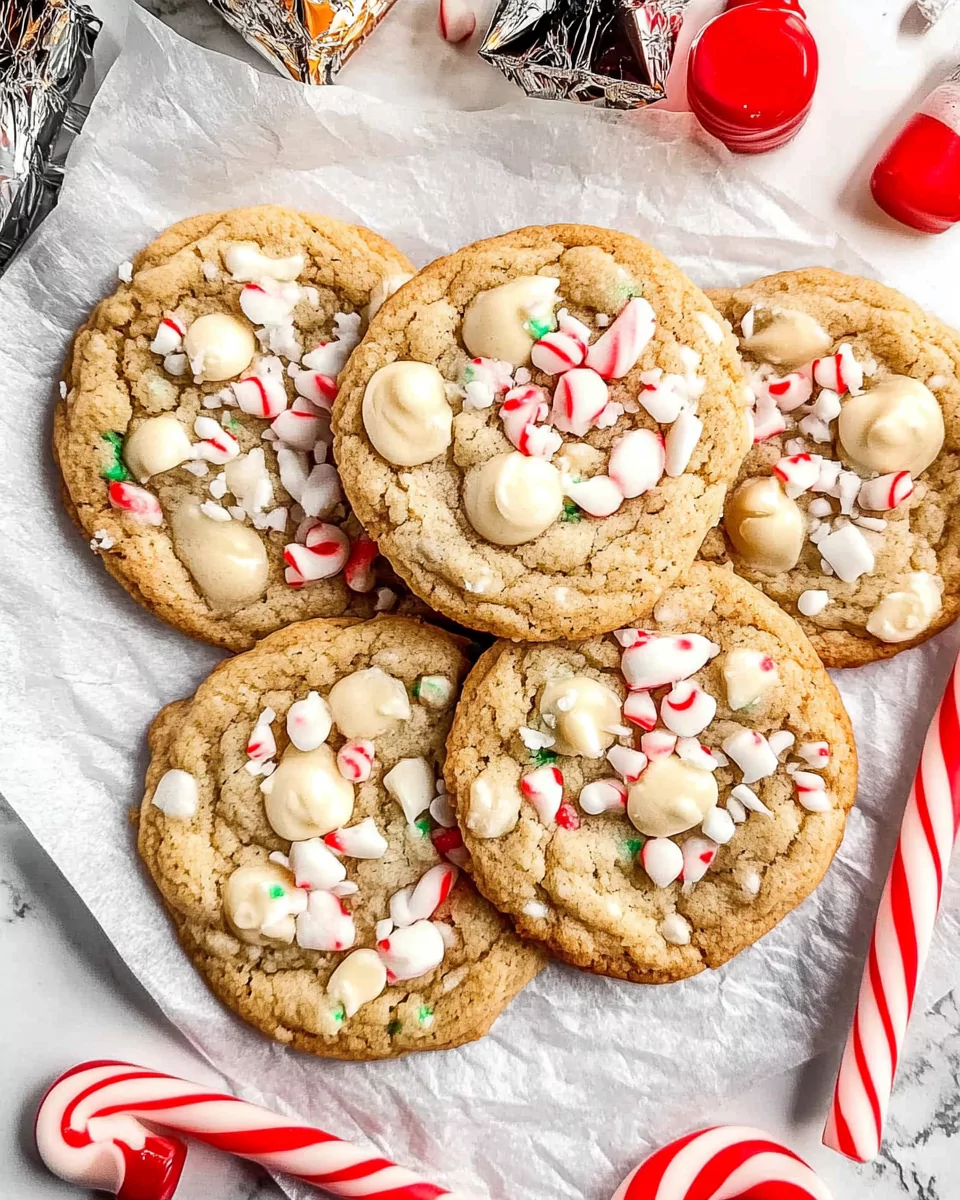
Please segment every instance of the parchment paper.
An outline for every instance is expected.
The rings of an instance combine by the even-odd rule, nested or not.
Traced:
[[[860,804],[824,886],[773,932],[723,970],[663,989],[632,986],[552,966],[516,1000],[485,1040],[457,1051],[368,1066],[322,1062],[287,1051],[243,1026],[216,1003],[182,954],[136,857],[126,811],[140,801],[147,724],[162,704],[193,691],[220,655],[183,637],[142,612],[106,574],[62,513],[49,446],[51,412],[68,339],[96,299],[115,286],[117,266],[169,222],[196,211],[272,200],[371,224],[421,263],[468,241],[530,222],[579,221],[619,227],[654,242],[703,284],[733,283],[776,269],[820,263],[869,274],[871,269],[788,199],[753,181],[744,167],[693,134],[691,118],[654,111],[627,118],[528,102],[492,113],[424,114],[369,101],[343,88],[304,90],[188,44],[151,19],[140,17],[74,148],[59,206],[0,286],[0,384],[4,433],[0,446],[0,705],[0,786],[167,1014],[247,1097],[283,1104],[341,1136],[374,1141],[383,1152],[481,1200],[605,1200],[645,1147],[716,1111],[723,1089],[789,1068],[843,1037],[882,880],[924,732],[960,640],[955,632],[889,663],[837,676],[855,724],[862,763]],[[924,985],[929,1000],[960,983],[957,939],[958,889],[952,887]]]

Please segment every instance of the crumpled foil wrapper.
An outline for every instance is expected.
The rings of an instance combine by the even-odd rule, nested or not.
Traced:
[[[667,79],[688,0],[501,0],[479,54],[533,98],[568,99],[615,109],[636,109],[665,98]]]
[[[396,0],[210,0],[212,7],[281,73],[303,83],[316,84],[331,84],[343,66],[389,12]]]
[[[62,170],[67,146],[82,125],[87,109],[73,102],[87,68],[101,23],[87,7],[70,0],[0,0],[0,273],[34,227],[54,206],[62,180]]]
[[[917,9],[928,25],[933,25],[943,16],[947,9],[955,6],[957,0],[917,0]]]

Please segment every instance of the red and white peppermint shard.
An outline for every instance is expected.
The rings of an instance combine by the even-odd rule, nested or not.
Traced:
[[[606,383],[596,372],[583,368],[577,368],[562,375],[555,387],[552,410],[552,422],[558,430],[580,437],[596,425],[608,402],[608,391]]]
[[[174,318],[165,317],[160,322],[154,339],[150,345],[150,350],[154,353],[165,356],[180,351],[182,347],[185,330],[182,324]]]
[[[252,732],[246,748],[247,755],[253,762],[261,763],[272,758],[276,751],[277,747],[271,724],[276,715],[274,711],[268,708],[260,716]]]
[[[769,377],[760,378],[755,375],[751,381],[751,385],[758,400],[761,395],[772,400],[781,413],[788,413],[808,402],[812,396],[813,388],[812,379],[807,375],[797,371],[781,378]]]
[[[338,854],[361,859],[377,859],[383,857],[388,848],[388,844],[372,817],[367,817],[356,825],[336,830],[324,836],[323,840],[326,846]]]
[[[387,978],[390,983],[418,978],[439,966],[443,959],[445,946],[442,936],[434,924],[427,920],[420,920],[409,927],[398,929],[377,943],[377,951],[387,970]]]
[[[336,758],[338,768],[341,775],[352,782],[364,782],[370,777],[374,755],[374,744],[370,740],[363,739],[346,742],[338,751]]]
[[[674,734],[684,737],[695,738],[710,724],[716,714],[717,702],[712,696],[690,680],[684,680],[676,683],[661,703],[660,716],[665,726]]]
[[[108,499],[111,507],[127,514],[131,519],[144,524],[159,526],[163,521],[163,514],[158,498],[146,489],[130,483],[114,481],[108,485]]]
[[[367,535],[361,535],[352,545],[348,559],[344,567],[344,578],[347,585],[353,592],[366,593],[372,590],[376,582],[376,577],[373,565],[378,555],[377,545]]]
[[[641,750],[650,761],[668,757],[672,754],[677,745],[678,738],[676,734],[661,730],[653,730],[643,734],[640,740]]]
[[[431,840],[436,851],[441,855],[459,867],[465,867],[469,861],[469,855],[464,845],[461,833],[457,827],[449,827],[447,828],[435,828],[431,833]]]
[[[284,382],[281,373],[274,371],[259,371],[236,382],[231,385],[238,407],[245,413],[259,418],[274,419],[287,408],[288,399]]]
[[[338,393],[338,386],[336,380],[329,375],[318,371],[300,370],[294,377],[294,385],[297,392],[300,397],[309,401],[319,408],[330,411]]]
[[[634,298],[627,303],[613,323],[587,351],[586,365],[606,380],[622,378],[635,366],[654,333],[656,326],[656,315],[649,303],[641,298]]]
[[[331,892],[317,890],[309,892],[306,910],[296,916],[296,939],[299,947],[320,951],[337,952],[352,948],[356,940],[356,930],[353,918],[340,899]]]
[[[625,498],[635,498],[648,492],[660,482],[665,468],[666,454],[663,436],[657,431],[638,429],[629,432],[614,442],[609,458],[608,473]]]
[[[621,657],[621,670],[630,688],[647,690],[678,682],[693,675],[720,652],[720,646],[699,634],[685,634],[649,638],[641,644],[626,648]]]
[[[645,754],[635,749],[617,744],[611,747],[605,755],[610,765],[621,777],[625,783],[630,784],[636,782],[647,765],[647,758]]]
[[[885,1118],[918,983],[929,949],[952,853],[960,828],[960,670],[956,664],[927,734],[913,786],[909,795],[891,868],[880,903],[853,1024],[843,1056],[831,1110],[823,1138],[824,1144],[857,1161],[868,1162],[879,1152]]]
[[[463,0],[439,0],[438,13],[438,32],[443,39],[456,45],[470,38],[476,30],[476,16]]]
[[[259,283],[248,283],[240,292],[239,301],[240,307],[246,317],[253,323],[259,325],[275,325],[282,322],[291,315],[300,297],[300,287],[295,283],[265,279]]]
[[[527,455],[549,457],[534,452],[543,448],[543,440],[536,437],[536,426],[549,415],[548,398],[541,388],[534,385],[526,385],[511,389],[506,395],[504,402],[499,411],[499,416],[503,422],[505,435],[520,452]],[[562,441],[554,431],[550,430],[550,442],[556,441],[558,449]]]
[[[564,494],[568,497],[580,508],[591,516],[599,518],[608,516],[618,510],[623,501],[624,497],[614,480],[607,475],[598,475],[576,482],[568,478],[564,480],[563,486]]]
[[[786,485],[785,490],[789,498],[793,499],[814,486],[819,479],[822,456],[802,453],[782,458],[772,466],[772,474]]]
[[[715,859],[719,848],[718,844],[706,838],[695,836],[686,839],[682,845],[683,868],[680,877],[684,884],[695,884],[701,881]]]
[[[657,722],[657,711],[656,704],[649,691],[639,690],[630,692],[624,701],[622,712],[625,720],[647,731],[653,730]]]
[[[535,343],[531,351],[531,360],[533,365],[546,374],[555,375],[580,366],[584,361],[590,336],[589,328],[571,315],[564,309],[560,309],[557,315],[559,329],[549,333]]]
[[[686,1135],[655,1152],[630,1174],[614,1195],[613,1200],[736,1200],[742,1196],[753,1200],[832,1200],[829,1190],[809,1166],[785,1145],[759,1129],[736,1126],[717,1126]]]
[[[194,448],[196,456],[214,465],[224,465],[239,456],[240,448],[238,439],[211,417],[199,416],[194,423],[194,431],[201,440]]]
[[[785,431],[786,425],[784,415],[771,398],[762,395],[757,397],[757,403],[752,415],[752,424],[753,428],[752,439],[755,445]]]
[[[418,881],[407,903],[408,912],[413,922],[430,919],[448,897],[456,882],[459,874],[457,867],[449,864],[440,864],[429,869]]]
[[[287,566],[285,577],[289,585],[296,587],[311,582],[334,576],[342,570],[348,561],[350,550],[349,538],[336,526],[319,521],[307,532],[305,544],[293,543],[284,546],[283,556]]]
[[[559,808],[563,801],[563,792],[564,780],[561,771],[555,767],[544,766],[522,777],[520,783],[522,795],[528,799],[535,809],[539,818],[544,825],[548,825],[555,821]]]
[[[835,355],[822,359],[815,360],[812,365],[813,380],[820,386],[836,393],[841,396],[848,392],[855,395],[861,391],[863,382],[863,369],[857,362],[849,345],[843,343]]]
[[[915,492],[914,483],[910,473],[905,470],[891,474],[883,475],[875,479],[863,482],[856,500],[860,508],[872,511],[888,511],[896,508],[907,500]]]
[[[308,399],[299,396],[288,410],[282,411],[273,421],[270,428],[280,442],[293,450],[305,452],[312,451],[318,441],[329,427],[326,415]]]
[[[818,775],[812,772],[800,770],[792,771],[798,802],[807,810],[813,812],[820,812],[829,811],[832,806],[824,780]]]
[[[295,1177],[334,1196],[368,1200],[436,1200],[451,1193],[384,1159],[380,1153],[364,1150],[294,1118],[277,1114],[211,1088],[135,1065],[111,1060],[82,1063],[58,1078],[39,1105],[34,1135],[41,1158],[52,1173],[79,1187],[147,1200],[169,1200],[175,1191],[187,1153],[186,1142],[161,1130],[184,1134],[213,1147]]]
[[[605,812],[622,812],[626,804],[627,794],[625,785],[618,779],[604,779],[594,781],[584,786],[579,794],[578,801],[584,812],[590,815],[598,815]]]

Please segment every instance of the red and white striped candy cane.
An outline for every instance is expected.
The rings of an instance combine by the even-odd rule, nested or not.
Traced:
[[[960,714],[958,710],[960,663],[956,664],[924,742],[920,762],[906,806],[894,858],[880,904],[852,1028],[848,1038],[823,1139],[825,1145],[857,1161],[868,1162],[879,1152],[886,1114],[919,978],[929,950],[951,854],[960,829]]]
[[[204,1086],[123,1062],[99,1061],[80,1064],[60,1077],[49,1090],[38,1109],[35,1132],[39,1153],[50,1170],[69,1182],[118,1195],[123,1200],[170,1200],[176,1188],[187,1152],[184,1141],[148,1130],[141,1122],[186,1134],[216,1148],[301,1179],[336,1196],[377,1200],[432,1200],[452,1193],[385,1159],[295,1119],[291,1119]]]
[[[760,1130],[747,1127],[719,1126],[692,1133],[655,1152],[630,1174],[614,1195],[613,1200],[772,1200],[831,1200],[828,1189],[807,1164],[787,1147]]]

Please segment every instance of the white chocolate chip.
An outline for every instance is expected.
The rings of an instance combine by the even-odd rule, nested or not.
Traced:
[[[191,773],[178,769],[170,769],[160,778],[151,801],[152,805],[161,810],[169,819],[188,820],[196,815],[199,802],[199,792],[197,780]]]
[[[352,1017],[361,1006],[375,999],[382,993],[387,981],[386,968],[377,952],[371,949],[360,949],[352,952],[343,960],[331,975],[327,984],[327,994],[343,1005],[347,1018]]]

